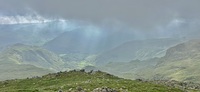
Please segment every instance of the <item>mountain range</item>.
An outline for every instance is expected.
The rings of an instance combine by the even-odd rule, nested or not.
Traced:
[[[130,41],[122,44],[110,50],[106,51],[102,53],[97,57],[96,62],[99,64],[111,62],[128,62],[132,60],[143,60],[150,59],[156,57],[161,57],[165,55],[167,49],[181,42],[181,40],[179,39],[161,38],[162,39],[158,39],[140,40]]]
[[[132,78],[130,79],[139,78],[143,79],[162,80],[175,80],[187,82],[192,82],[199,83],[200,81],[199,76],[199,62],[200,52],[199,48],[200,44],[200,40],[196,39],[198,40],[192,40],[178,44],[166,50],[166,54],[162,57],[149,59],[145,60],[133,60],[129,62],[113,62],[106,65],[101,68],[103,70],[111,73],[112,72],[119,76],[126,78]]]
[[[35,36],[37,39],[29,39],[33,36],[28,37],[30,33],[26,29],[29,24],[15,24],[13,25],[5,25],[0,27],[2,30],[7,28],[7,31],[0,31],[3,34],[0,34],[1,39],[0,44],[0,52],[1,74],[0,79],[3,80],[17,78],[23,78],[38,75],[40,76],[44,74],[61,71],[77,69],[86,68],[89,70],[93,69],[105,71],[118,76],[125,78],[134,79],[138,78],[145,79],[151,79],[155,80],[162,79],[184,81],[199,82],[198,74],[199,49],[199,45],[200,41],[198,39],[194,40],[187,39],[171,38],[144,39],[142,40],[131,40],[135,37],[131,37],[132,33],[124,33],[120,31],[103,31],[95,27],[87,27],[74,30],[70,29],[67,31],[60,31],[55,35],[52,34],[56,31],[51,30],[50,34],[54,36],[49,35],[45,38],[44,34],[39,36]],[[43,25],[49,26],[50,24],[54,28],[58,27],[56,21],[46,24],[32,24],[36,28]],[[38,39],[44,39],[37,43],[39,44],[33,44],[38,41]],[[17,29],[13,30],[13,28],[23,29],[21,32]],[[26,43],[33,40],[34,40],[34,43]],[[17,35],[9,35],[14,32]],[[20,35],[25,31],[24,36]],[[39,30],[35,33],[40,34]],[[45,33],[46,31],[42,31]],[[29,37],[26,39],[24,38]],[[20,75],[23,74],[24,76]]]

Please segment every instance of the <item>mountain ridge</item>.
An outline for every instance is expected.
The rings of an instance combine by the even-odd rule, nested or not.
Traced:
[[[179,39],[175,39],[163,38],[161,39],[156,39],[142,40],[130,41],[116,47],[108,51],[102,53],[98,56],[96,61],[98,65],[99,64],[104,63],[104,64],[110,62],[128,62],[132,60],[137,60],[137,59],[141,60],[145,60],[150,59],[156,57],[161,57],[165,55],[167,49],[181,42],[181,40]]]

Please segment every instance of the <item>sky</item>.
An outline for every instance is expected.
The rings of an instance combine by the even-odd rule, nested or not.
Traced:
[[[199,9],[200,11],[200,7],[199,5],[200,1],[198,0],[0,0],[0,9],[5,11],[9,11],[22,12],[27,9],[29,8],[34,10],[40,13],[47,14],[56,15],[61,16],[67,18],[84,19],[94,21],[98,21],[104,19],[111,19],[109,18],[118,19],[127,22],[133,23],[136,22],[139,24],[154,24],[152,23],[146,23],[150,21],[159,22],[164,22],[171,18],[176,17],[192,18],[199,17],[200,14]]]
[[[72,19],[88,21],[98,24],[103,24],[105,25],[111,23],[119,24],[122,23],[133,28],[145,31],[158,30],[171,30],[175,26],[181,27],[184,26],[188,26],[187,30],[195,28],[200,25],[196,21],[200,20],[200,0],[0,0],[0,13],[23,13],[27,11],[34,11],[42,15],[52,17],[61,17],[65,19]]]

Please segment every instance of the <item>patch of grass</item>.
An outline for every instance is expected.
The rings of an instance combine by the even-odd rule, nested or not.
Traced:
[[[165,85],[159,85],[148,82],[142,82],[125,79],[119,78],[109,74],[103,72],[97,71],[98,72],[87,73],[83,71],[70,71],[68,72],[61,72],[53,74],[49,74],[42,77],[36,78],[27,79],[15,80],[6,81],[0,82],[0,91],[3,92],[56,92],[59,90],[64,90],[62,91],[67,92],[70,90],[76,90],[77,88],[78,87],[86,91],[87,92],[91,92],[93,89],[101,87],[108,87],[116,90],[120,92],[126,91],[131,92],[183,92],[179,89],[174,88],[163,86]]]

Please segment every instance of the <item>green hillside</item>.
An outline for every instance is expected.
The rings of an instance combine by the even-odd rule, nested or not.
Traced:
[[[167,52],[165,56],[161,58],[159,63],[154,70],[156,71],[154,71],[157,75],[161,75],[164,76],[164,77],[169,79],[181,81],[194,82],[200,83],[200,66],[199,68],[200,62],[200,40],[192,40],[185,43],[179,44],[178,45],[171,48],[167,50]],[[163,72],[164,71],[166,72]]]
[[[64,67],[64,63],[60,57],[52,52],[37,46],[34,46],[26,45],[18,43],[10,46],[0,53],[0,61],[3,62],[3,61],[10,62],[17,64],[25,64],[34,65],[34,66],[43,68],[50,69],[54,71],[61,71]]]
[[[94,72],[84,72],[83,70],[77,71],[73,70],[75,71],[63,72],[62,72],[51,74],[46,75],[42,77],[36,77],[29,79],[13,80],[0,82],[0,91],[3,92],[183,92],[179,89],[173,88],[162,85],[155,84],[148,82],[136,81],[125,79],[119,78],[109,74],[102,72],[98,71]],[[109,91],[98,91],[100,90],[111,90]]]
[[[8,47],[1,52],[0,53],[0,80],[16,79],[27,78],[27,77],[40,76],[57,71],[60,71],[62,68],[63,70],[63,63],[64,63],[60,57],[52,52],[36,46],[32,46],[21,44],[15,44]]]
[[[28,65],[24,64],[20,65],[7,63],[8,64],[6,64],[2,62],[0,62],[0,82],[1,80],[16,79],[20,79],[29,77],[40,76],[50,73],[55,72],[53,71],[49,71],[51,70],[36,67],[32,65]]]

